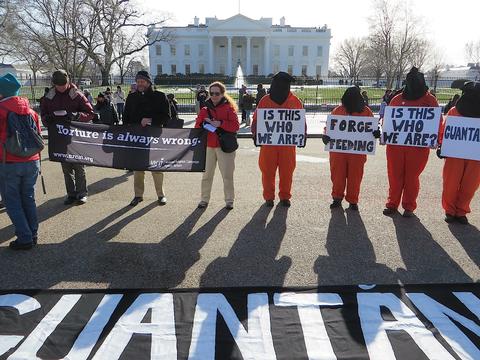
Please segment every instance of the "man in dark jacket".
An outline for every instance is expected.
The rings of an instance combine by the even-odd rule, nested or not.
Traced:
[[[92,106],[82,92],[76,88],[76,86],[70,82],[67,72],[64,70],[56,70],[52,76],[52,87],[41,103],[41,118],[46,127],[50,122],[61,121],[74,121],[89,122],[93,119],[94,115]],[[81,164],[63,162],[61,163],[64,176],[67,194],[64,204],[69,205],[75,202],[80,205],[86,203],[88,194],[85,170],[85,166]]]
[[[123,117],[123,124],[138,124],[143,127],[150,126],[154,126],[163,127],[170,119],[170,105],[166,96],[163,92],[157,91],[152,89],[152,82],[148,71],[139,71],[136,76],[137,91],[129,94],[126,101]],[[134,171],[134,197],[130,204],[132,206],[136,206],[139,202],[143,201],[145,171]],[[164,176],[162,172],[156,171],[152,172],[159,205],[165,205],[167,201],[163,191],[163,178]]]
[[[103,93],[99,93],[97,96],[97,102],[94,109],[95,113],[94,123],[109,125],[114,125],[118,124],[118,117],[115,108],[111,102],[107,99]]]

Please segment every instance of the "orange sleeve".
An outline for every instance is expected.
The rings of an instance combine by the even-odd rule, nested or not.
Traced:
[[[195,128],[201,128],[201,126],[203,122],[204,119],[208,117],[208,114],[206,108],[202,108],[199,113],[196,119]]]
[[[236,132],[239,130],[239,126],[238,117],[233,107],[232,106],[228,106],[227,113],[227,117],[222,123],[220,126],[223,129],[229,132]]]

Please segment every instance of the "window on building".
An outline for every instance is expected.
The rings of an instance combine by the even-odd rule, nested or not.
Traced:
[[[308,66],[306,65],[302,65],[302,67],[301,72],[302,76],[307,76],[307,72]]]
[[[203,64],[199,64],[199,73],[204,74],[205,72],[205,65]]]
[[[288,47],[288,56],[294,56],[294,45],[293,47],[292,45]]]
[[[161,45],[157,45],[155,46],[156,54],[157,56],[161,56],[162,54],[162,49]]]
[[[308,56],[308,46],[303,46],[302,49],[302,55],[304,56]]]
[[[190,54],[190,45],[184,45],[184,54],[185,56],[189,56]]]
[[[170,45],[170,53],[172,56],[176,56],[176,49],[175,45]]]
[[[259,66],[258,64],[254,64],[253,67],[252,72],[253,70],[253,75],[258,75],[259,73]]]
[[[287,73],[291,75],[293,75],[293,65],[288,65],[287,69]]]
[[[278,45],[274,45],[274,56],[280,56],[280,46]]]
[[[317,46],[317,57],[322,57],[323,55],[323,47],[321,46]]]
[[[157,75],[161,75],[163,72],[162,66],[161,64],[157,64]]]
[[[198,47],[198,55],[200,56],[204,56],[205,48],[204,44],[200,44]]]
[[[177,72],[176,66],[177,65],[173,64],[171,66],[171,75],[175,75]]]
[[[322,75],[321,72],[321,65],[316,65],[316,74],[317,76],[321,76]]]
[[[191,73],[191,68],[190,64],[185,64],[185,74],[188,75]]]
[[[273,66],[273,72],[274,74],[280,71],[280,68],[278,63],[274,63]]]

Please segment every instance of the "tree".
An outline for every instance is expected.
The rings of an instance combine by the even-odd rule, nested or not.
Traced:
[[[480,40],[476,41],[474,41],[468,42],[465,46],[465,50],[466,58],[468,63],[480,64]]]
[[[367,43],[365,39],[355,38],[351,38],[343,41],[338,50],[335,57],[335,62],[341,70],[342,75],[349,78],[355,82],[366,67],[366,55]]]

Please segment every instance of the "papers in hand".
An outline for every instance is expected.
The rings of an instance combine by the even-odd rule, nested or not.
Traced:
[[[214,126],[210,124],[205,122],[203,125],[203,128],[207,130],[212,133],[216,131],[217,128]]]

